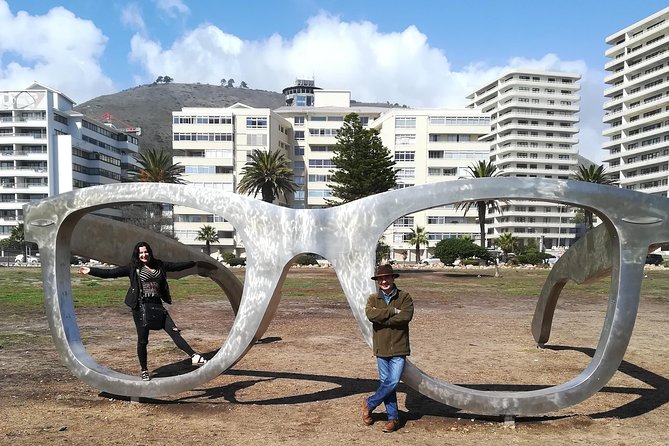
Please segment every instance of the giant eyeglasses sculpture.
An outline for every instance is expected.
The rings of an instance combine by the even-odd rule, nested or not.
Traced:
[[[211,380],[234,365],[262,335],[276,311],[282,284],[293,258],[308,251],[330,259],[365,341],[371,346],[371,324],[366,320],[364,310],[367,296],[375,291],[372,280],[377,241],[389,225],[406,214],[455,202],[490,200],[538,200],[580,207],[595,213],[604,223],[577,242],[554,266],[539,297],[531,329],[538,344],[547,342],[553,315],[562,286],[569,280],[583,282],[610,272],[611,282],[607,311],[595,354],[585,370],[566,383],[530,391],[483,391],[456,385],[431,377],[407,360],[403,382],[434,400],[473,413],[495,415],[533,415],[555,411],[581,402],[600,390],[613,376],[624,356],[636,318],[645,259],[649,249],[669,239],[669,203],[668,199],[612,187],[574,181],[541,179],[487,178],[429,184],[387,192],[328,209],[301,210],[279,207],[240,195],[181,185],[135,183],[89,187],[24,206],[26,238],[40,246],[47,314],[53,338],[61,358],[74,375],[90,385],[114,394],[135,397],[152,397],[186,391]],[[237,314],[226,340],[215,356],[203,367],[182,375],[145,381],[99,365],[86,350],[81,339],[73,305],[69,263],[71,251],[119,264],[126,263],[129,248],[122,249],[117,241],[142,239],[160,247],[163,256],[198,260],[200,255],[175,242],[106,219],[85,215],[105,207],[141,202],[166,203],[197,208],[223,217],[235,227],[248,253],[244,286],[222,266],[211,276],[224,290]]]

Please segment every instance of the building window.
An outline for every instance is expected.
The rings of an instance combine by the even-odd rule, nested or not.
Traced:
[[[309,167],[312,168],[332,168],[336,167],[331,159],[312,159],[310,160],[309,161]]]
[[[304,171],[305,167],[305,165],[304,161],[293,161],[293,170],[295,173],[299,173]]]
[[[405,217],[401,217],[394,222],[395,227],[413,227],[414,225],[414,217],[412,216],[403,216]]]
[[[395,137],[395,145],[415,145],[416,135],[414,134],[397,134]]]
[[[264,134],[247,134],[247,145],[256,146],[266,146],[267,144],[268,139],[268,135],[263,133]]]
[[[416,128],[416,117],[411,117],[397,116],[395,119],[395,128],[409,128],[411,129]]]
[[[397,174],[397,178],[400,179],[411,179],[415,178],[415,168],[411,167],[413,168],[402,168],[398,170]]]
[[[249,128],[267,128],[267,118],[265,117],[247,117],[246,120],[246,127]]]
[[[394,157],[396,162],[413,162],[415,159],[415,152],[413,151],[397,151],[399,152],[395,152]]]

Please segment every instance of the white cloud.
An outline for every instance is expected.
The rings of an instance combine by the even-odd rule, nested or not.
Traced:
[[[44,15],[32,16],[22,10],[13,15],[6,2],[0,0],[0,62],[0,89],[22,89],[37,81],[61,91],[71,97],[76,101],[114,91],[111,79],[103,73],[99,62],[108,38],[90,21],[81,19],[62,7],[53,8]]]
[[[172,18],[176,18],[182,15],[189,13],[190,11],[188,7],[182,0],[155,0],[156,7],[162,12],[168,16]]]
[[[122,9],[121,16],[121,23],[132,30],[145,34],[147,30],[145,23],[142,16],[142,12],[140,6],[135,3],[125,5]]]
[[[204,24],[186,33],[168,48],[148,37],[139,4],[131,3],[125,9],[120,21],[138,32],[131,39],[130,60],[140,66],[140,72],[132,75],[137,83],[153,82],[157,76],[170,75],[177,82],[200,82],[218,84],[221,78],[234,78],[237,85],[243,80],[252,88],[280,91],[298,77],[313,78],[322,88],[351,90],[354,100],[380,102],[390,101],[415,107],[464,107],[468,94],[512,68],[578,72],[582,75],[579,147],[583,155],[598,162],[602,159],[602,109],[604,72],[593,69],[581,61],[562,61],[556,54],[548,54],[540,59],[512,58],[503,66],[489,66],[475,62],[457,71],[452,70],[446,54],[441,50],[430,46],[427,36],[413,25],[400,32],[382,33],[371,21],[345,22],[332,15],[321,13],[311,18],[304,29],[289,39],[275,34],[263,40],[245,41],[210,24]],[[107,44],[107,37],[90,21],[79,18],[65,8],[57,7],[40,16],[31,16],[23,10],[13,14],[4,0],[0,0],[0,89],[21,89],[36,81],[57,89],[78,101],[116,91],[111,80],[101,69],[100,60]],[[180,0],[157,1],[164,12],[187,13],[188,9]]]
[[[305,29],[288,39],[276,34],[259,41],[244,41],[209,24],[205,24],[185,34],[170,47],[163,49],[160,43],[137,34],[132,38],[130,59],[140,65],[145,72],[144,82],[152,82],[157,76],[170,75],[177,82],[198,82],[218,84],[221,78],[234,78],[238,84],[243,80],[252,88],[280,91],[299,77],[314,78],[322,88],[351,90],[353,98],[360,101],[396,102],[414,107],[463,107],[467,104],[466,95],[511,69],[528,69],[577,72],[583,76],[580,133],[582,155],[597,161],[601,159],[601,130],[602,74],[592,70],[582,61],[561,61],[557,55],[549,54],[540,59],[513,58],[504,66],[491,67],[475,62],[459,71],[452,70],[447,57],[441,50],[430,46],[426,35],[411,25],[401,32],[383,33],[372,22],[345,22],[325,12],[310,18]]]

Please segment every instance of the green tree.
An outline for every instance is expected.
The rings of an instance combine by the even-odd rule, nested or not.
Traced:
[[[26,260],[30,249],[31,250],[37,250],[38,246],[34,243],[25,241],[24,223],[19,223],[18,225],[13,227],[8,238],[0,241],[0,246],[5,249],[15,251],[19,251],[23,253]]]
[[[225,85],[229,88],[234,88],[235,79],[231,78],[227,81],[227,85]]]
[[[481,200],[477,201],[471,201],[456,203],[456,209],[463,209],[465,215],[474,204],[477,207],[480,232],[481,247],[486,247],[485,236],[486,215],[488,210],[493,210],[497,212],[501,212],[498,202],[495,200]],[[497,173],[497,169],[491,161],[482,160],[468,167],[468,171],[472,177],[477,178],[494,177]]]
[[[385,243],[383,235],[379,240],[377,244],[376,251],[376,263],[379,264],[386,258],[389,258],[390,254],[390,246]]]
[[[329,204],[334,205],[353,201],[368,196],[387,191],[396,186],[397,179],[394,161],[388,149],[384,147],[377,129],[366,129],[362,126],[358,114],[350,113],[344,118],[344,122],[336,138],[337,142],[333,150],[334,155],[332,159],[335,168],[331,177],[331,182],[328,186],[336,200],[328,200]]]
[[[137,160],[140,165],[139,171],[133,174],[130,178],[134,181],[143,182],[154,182],[180,184],[185,184],[181,178],[182,174],[182,167],[179,163],[173,164],[171,156],[164,151],[159,151],[155,149],[149,149],[138,155]]]
[[[408,240],[408,244],[415,246],[416,259],[416,263],[420,263],[420,246],[423,245],[428,246],[429,242],[428,233],[426,232],[424,227],[417,226],[415,230],[412,227]]]
[[[149,149],[137,156],[137,160],[140,165],[139,171],[131,175],[131,180],[138,182],[183,184],[186,182],[181,178],[183,169],[179,163],[173,164],[171,156],[164,151],[159,151],[155,149]],[[134,205],[126,207],[124,211],[126,220],[139,226],[158,232],[163,233],[163,227],[173,223],[173,221],[164,221],[163,216],[163,206],[160,202],[153,205]]]
[[[579,181],[587,182],[606,185],[616,185],[617,183],[605,170],[603,165],[594,165],[594,164],[587,167],[583,165],[579,165],[579,169],[576,175],[575,179]],[[592,229],[594,225],[594,220],[592,211],[584,209],[584,214],[586,226],[588,229]]]
[[[218,243],[219,239],[216,229],[210,225],[205,225],[199,229],[196,238],[196,240],[205,242],[205,251],[207,255],[211,255],[211,243]]]
[[[242,178],[238,186],[238,192],[246,194],[253,194],[255,197],[260,191],[263,201],[271,203],[282,194],[284,196],[297,190],[297,186],[293,181],[293,172],[288,159],[279,151],[263,151],[256,148],[250,156],[251,159],[246,164],[242,170]]]
[[[508,258],[508,254],[515,251],[518,245],[518,239],[510,232],[504,232],[497,238],[496,243],[498,247],[502,250],[504,254],[505,260]]]
[[[244,81],[243,80],[240,84],[239,88],[246,89],[248,89],[249,88],[246,82]]]

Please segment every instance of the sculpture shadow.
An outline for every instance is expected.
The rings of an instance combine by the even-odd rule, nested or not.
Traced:
[[[156,398],[134,398],[112,395],[103,391],[98,396],[123,400],[137,400],[144,403],[159,404],[196,404],[206,400],[223,400],[227,403],[265,406],[308,403],[340,399],[357,395],[361,397],[374,392],[379,384],[376,377],[368,379],[350,378],[338,376],[255,370],[242,370],[230,369],[224,374],[240,377],[239,381],[223,386],[191,390],[194,394],[172,400],[167,400]],[[607,411],[589,414],[592,419],[607,418],[631,418],[645,414],[669,402],[669,380],[624,360],[618,370],[646,384],[653,388],[605,386],[600,392],[639,395],[633,401]],[[401,383],[397,391],[406,394],[405,408],[401,417],[404,421],[420,419],[425,416],[500,421],[500,416],[471,414],[433,400]],[[239,400],[236,393],[260,383],[264,383],[278,379],[284,379],[327,383],[335,387],[310,393],[257,400]],[[458,384],[472,389],[491,391],[525,391],[536,390],[547,387],[538,385],[478,384]],[[574,415],[540,415],[516,417],[516,422],[537,422],[569,418]],[[159,368],[160,374],[172,371],[186,372],[193,368],[189,361],[181,361]],[[592,357],[595,349],[566,346],[547,346],[551,351],[570,350],[581,352]],[[374,412],[375,422],[386,418],[384,414]],[[216,352],[210,352],[204,357],[211,357]]]

